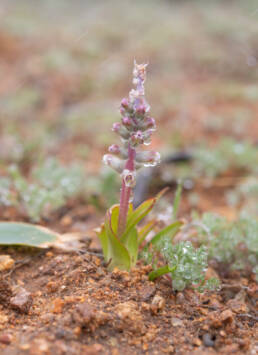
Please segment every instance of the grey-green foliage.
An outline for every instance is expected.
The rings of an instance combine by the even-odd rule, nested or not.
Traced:
[[[240,184],[234,189],[230,190],[226,193],[226,197],[229,204],[233,206],[235,206],[240,203],[241,203],[241,208],[243,213],[247,213],[249,215],[257,216],[258,214],[258,178],[254,177],[249,177]]]
[[[9,206],[13,204],[12,196],[11,191],[11,181],[9,178],[5,177],[0,177],[0,205]]]
[[[23,208],[32,221],[38,221],[41,216],[47,215],[52,211],[60,207],[66,203],[67,199],[77,194],[83,190],[85,176],[81,167],[75,164],[68,167],[62,166],[56,159],[50,158],[41,164],[33,171],[29,180],[23,177],[17,166],[11,166],[9,170],[12,180],[13,187],[16,193],[17,201]]]
[[[218,175],[228,169],[233,167],[234,168],[245,169],[249,171],[254,173],[258,172],[257,168],[258,154],[258,148],[250,143],[248,142],[238,142],[233,139],[229,138],[223,138],[216,147],[212,149],[208,149],[207,146],[198,148],[196,148],[194,152],[195,160],[195,171],[201,175],[205,174],[209,177],[214,177]]]
[[[258,220],[254,218],[245,216],[240,217],[238,221],[229,222],[223,217],[210,213],[205,213],[202,217],[201,222],[209,231],[208,237],[203,235],[203,229],[199,231],[199,235],[208,247],[209,253],[209,257],[215,259],[219,262],[228,264],[237,269],[244,269],[251,266],[254,272],[257,273],[258,255]]]
[[[207,259],[208,255],[206,247],[202,246],[196,249],[189,241],[180,242],[174,245],[171,242],[170,238],[163,238],[159,244],[158,248],[171,270],[172,285],[174,290],[182,291],[185,288],[191,286],[199,286],[199,291],[203,291],[205,287],[205,272],[208,266]],[[207,285],[211,286],[211,282]]]
[[[146,250],[140,255],[145,259],[145,261],[152,264],[156,270],[152,273],[157,273],[157,276],[152,278],[153,279],[165,273],[170,273],[172,281],[172,286],[174,290],[181,291],[187,287],[195,287],[199,292],[203,292],[206,289],[213,289],[219,287],[219,280],[212,278],[208,280],[205,279],[205,275],[208,265],[208,253],[205,246],[201,246],[200,248],[195,248],[190,241],[184,241],[174,244],[172,242],[170,237],[164,237],[154,247],[155,252],[150,252]],[[159,273],[159,269],[156,268],[157,260],[156,252],[161,255],[167,267],[167,271]],[[164,269],[163,266],[160,270]]]

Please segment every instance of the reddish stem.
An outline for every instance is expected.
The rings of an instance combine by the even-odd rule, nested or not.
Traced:
[[[121,237],[126,227],[127,217],[128,211],[131,192],[131,187],[126,186],[126,185],[123,179],[120,197],[119,220],[118,218],[118,236]],[[134,169],[135,149],[130,146],[130,144],[129,143],[128,150],[128,159],[124,168],[130,171],[134,171]]]

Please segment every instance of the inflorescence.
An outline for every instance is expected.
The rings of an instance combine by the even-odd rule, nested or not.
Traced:
[[[129,187],[134,187],[136,179],[136,171],[143,166],[154,166],[160,162],[160,154],[155,151],[148,151],[140,150],[140,145],[149,145],[151,141],[151,136],[156,127],[155,119],[150,116],[149,113],[150,107],[145,98],[144,84],[146,77],[146,70],[147,64],[138,64],[134,61],[133,78],[133,83],[136,87],[130,91],[128,100],[127,98],[122,99],[121,103],[120,112],[122,116],[121,121],[113,124],[112,130],[121,137],[122,146],[114,144],[109,147],[109,154],[104,155],[103,159],[104,163],[120,173],[125,185]]]

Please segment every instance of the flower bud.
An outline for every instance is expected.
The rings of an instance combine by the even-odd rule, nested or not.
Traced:
[[[119,154],[121,153],[121,149],[120,148],[117,144],[115,144],[111,145],[108,149],[109,153],[118,155]]]
[[[122,178],[126,186],[132,188],[135,186],[136,182],[136,175],[135,171],[131,171],[127,169],[124,169],[121,175]]]
[[[149,145],[151,142],[151,137],[153,130],[151,129],[148,130],[143,133],[143,141],[144,145]]]
[[[144,136],[142,132],[143,131],[138,130],[140,131],[138,131],[131,136],[131,142],[133,146],[137,146],[137,145],[145,143],[144,142]]]
[[[126,114],[126,112],[125,108],[121,107],[120,108],[120,113],[122,116]]]
[[[111,145],[108,149],[109,153],[120,156],[123,159],[127,159],[128,157],[128,149],[125,147],[120,147],[116,144]]]
[[[139,115],[144,115],[146,111],[146,109],[145,105],[141,104],[143,105],[139,105],[136,109],[136,113]]]
[[[129,117],[123,117],[122,120],[123,125],[127,127],[129,129],[133,127],[133,120]]]
[[[156,123],[154,118],[150,117],[145,117],[144,120],[139,123],[139,126],[142,131],[150,130],[153,131],[156,129]]]
[[[129,102],[127,98],[123,98],[121,102],[121,106],[125,109],[128,109],[129,105]]]
[[[160,155],[158,152],[154,151],[142,151],[136,153],[136,161],[140,163],[144,163],[144,166],[153,166],[157,165],[160,161]]]
[[[124,169],[125,161],[122,160],[115,156],[108,154],[107,154],[103,156],[103,163],[112,168],[119,173],[122,173]]]
[[[155,129],[156,129],[156,124],[155,119],[151,117],[147,117],[145,122],[146,124],[146,128]]]
[[[121,128],[121,123],[117,122],[115,122],[112,127],[112,130],[117,133],[118,133]]]
[[[117,122],[113,124],[112,130],[121,136],[122,138],[127,139],[130,137],[130,134],[127,129],[123,126],[122,125],[121,123]]]

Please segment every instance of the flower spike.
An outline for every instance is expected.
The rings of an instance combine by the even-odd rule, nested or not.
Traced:
[[[150,107],[145,98],[145,90],[144,85],[146,78],[146,72],[147,64],[138,64],[134,60],[133,77],[133,84],[135,87],[129,92],[129,98],[123,98],[121,102],[120,111],[122,116],[121,121],[113,124],[112,130],[120,136],[122,144],[120,148],[116,143],[109,147],[109,154],[105,155],[103,159],[104,163],[120,173],[122,178],[122,186],[120,200],[120,207],[118,227],[118,234],[121,235],[124,231],[126,223],[130,196],[136,180],[136,170],[143,166],[156,166],[160,161],[160,155],[158,152],[141,150],[140,145],[150,145],[151,136],[156,127],[155,119],[149,116]]]

